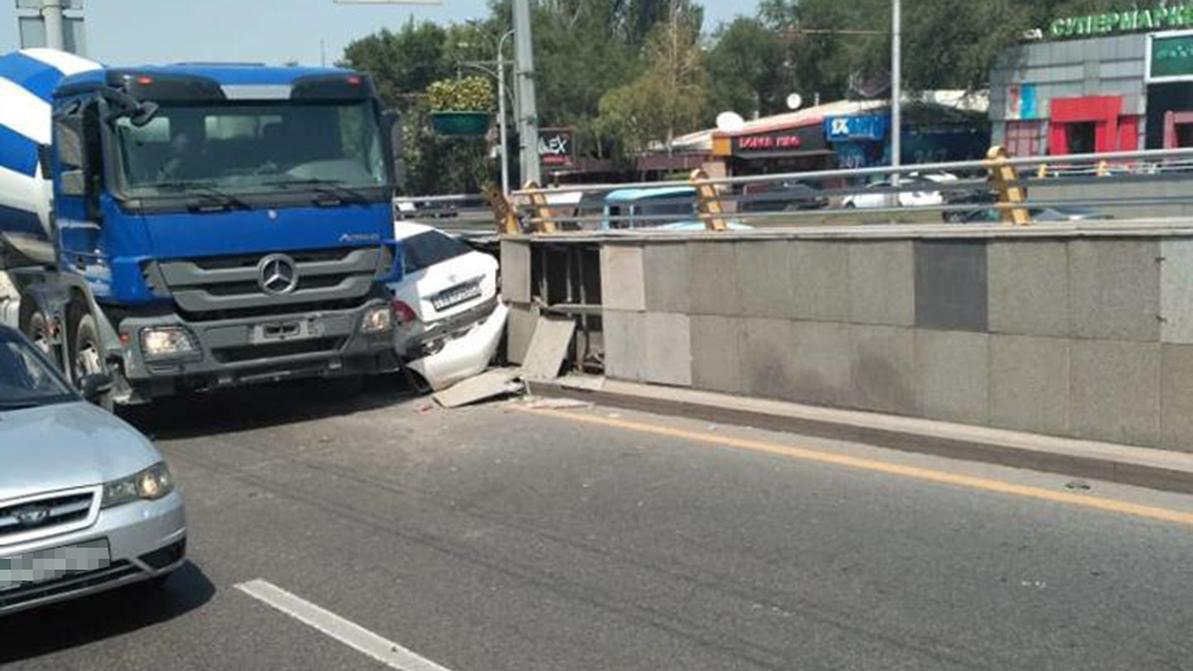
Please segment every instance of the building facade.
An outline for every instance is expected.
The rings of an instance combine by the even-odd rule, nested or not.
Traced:
[[[1045,32],[1052,40],[1015,46],[1001,54],[990,75],[990,118],[993,143],[1005,146],[1015,156],[1059,155],[1193,146],[1193,30],[1168,28],[1193,27],[1193,5],[1058,19]]]

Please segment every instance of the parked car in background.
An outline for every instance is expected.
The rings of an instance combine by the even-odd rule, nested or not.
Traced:
[[[405,365],[421,377],[435,391],[484,371],[492,359],[501,340],[508,313],[498,296],[498,262],[493,256],[476,251],[457,238],[432,227],[411,222],[396,222],[395,236],[404,246],[404,279],[390,285],[397,322],[395,346]]]
[[[88,595],[139,582],[160,582],[184,562],[187,535],[184,506],[164,459],[147,438],[121,420],[90,403],[67,382],[46,357],[17,331],[0,325],[0,615]],[[111,381],[96,374],[80,382],[86,393],[93,398]]]
[[[828,206],[829,200],[819,188],[797,180],[781,180],[783,181],[744,185],[738,200],[738,210],[744,212],[777,212],[820,209]]]
[[[927,207],[945,204],[945,198],[940,189],[940,185],[957,181],[957,177],[949,173],[933,173],[923,174],[913,173],[899,179],[897,202],[899,207]],[[895,188],[890,177],[866,184],[865,190],[847,195],[842,202],[843,208],[882,208],[892,206],[896,194],[889,190]]]
[[[1113,220],[1113,216],[1109,214],[1082,207],[1027,207],[1029,218],[1034,222],[1045,223]],[[1000,209],[996,208],[984,208],[965,212],[960,221],[964,223],[998,223],[1002,222]]]
[[[435,219],[454,218],[459,216],[459,204],[451,201],[421,199],[417,198],[400,198],[395,201],[396,205],[395,212],[398,219],[406,220],[413,219]]]
[[[679,187],[634,188],[616,189],[606,194],[604,201],[604,217],[600,229],[605,230],[640,228],[652,228],[668,230],[704,230],[705,224],[698,216],[695,187]],[[731,220],[726,223],[730,229],[748,229],[752,227]]]

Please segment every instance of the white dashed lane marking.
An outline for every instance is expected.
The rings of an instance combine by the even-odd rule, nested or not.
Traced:
[[[451,671],[425,658],[354,623],[266,581],[256,579],[235,585],[236,589],[352,648],[381,662],[392,668],[402,671]]]

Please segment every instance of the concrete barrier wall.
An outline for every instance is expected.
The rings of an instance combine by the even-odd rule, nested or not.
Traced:
[[[790,234],[782,236],[609,239],[600,241],[606,375],[615,378],[1076,437],[1187,450],[1193,449],[1193,230],[1134,231],[1106,237],[1076,230],[1046,236],[1038,228],[1023,236],[986,231],[968,236],[911,233],[899,236]]]
[[[1030,202],[1059,202],[1079,206],[1086,205],[1092,209],[1106,213],[1118,219],[1139,218],[1183,217],[1193,216],[1193,205],[1188,198],[1189,184],[1184,180],[1133,182],[1126,182],[1107,179],[1103,182],[1094,184],[1092,189],[1090,183],[1054,185],[1044,182],[1031,185],[1028,190]],[[1150,203],[1125,206],[1112,206],[1115,201],[1129,202],[1150,199]],[[1092,192],[1092,198],[1102,202],[1090,203]]]

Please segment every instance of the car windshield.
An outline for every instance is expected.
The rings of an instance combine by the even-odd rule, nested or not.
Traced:
[[[75,395],[65,382],[36,351],[33,347],[13,333],[0,330],[0,411],[11,409],[58,403],[75,399]]]
[[[125,117],[115,122],[124,187],[130,196],[146,197],[175,195],[189,187],[243,193],[264,192],[322,184],[355,187],[380,187],[387,182],[383,150],[371,102],[299,103],[280,101],[276,103],[228,103],[213,105],[163,105],[147,125],[136,127]]]
[[[412,273],[441,262],[467,254],[471,250],[467,245],[452,237],[437,231],[427,231],[407,238],[402,241],[405,250],[404,263],[404,269],[406,273]]]

